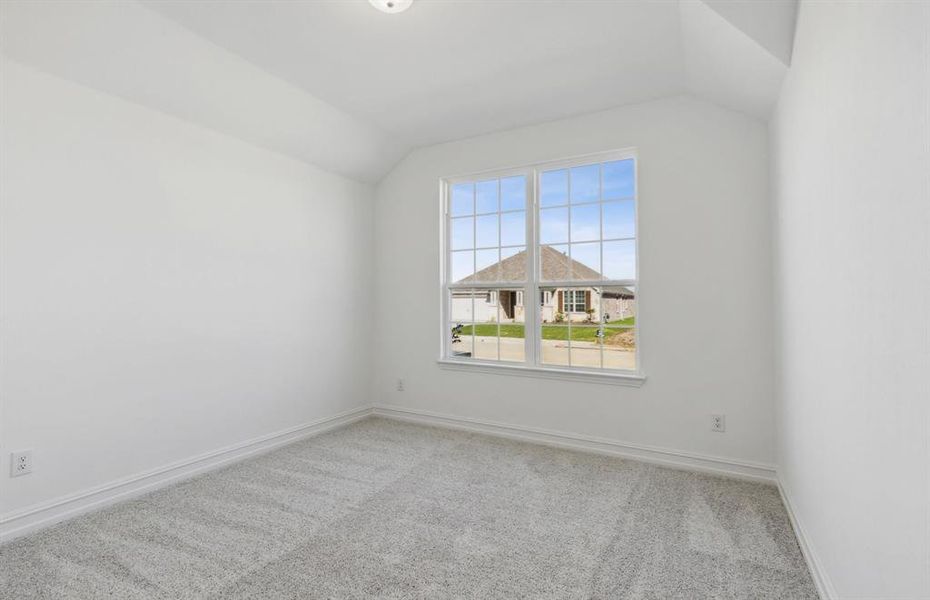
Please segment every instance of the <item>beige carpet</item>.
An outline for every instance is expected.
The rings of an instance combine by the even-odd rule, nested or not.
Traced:
[[[0,548],[0,597],[7,599],[152,599],[333,598],[618,599],[779,598],[799,600],[817,597],[775,487],[662,468],[646,464],[377,419],[370,419],[76,520]]]

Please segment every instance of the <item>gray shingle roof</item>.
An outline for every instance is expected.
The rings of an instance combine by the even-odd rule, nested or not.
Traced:
[[[627,287],[619,286],[613,286],[615,287],[604,288],[602,295],[603,298],[625,299],[624,298],[630,299],[635,298],[635,292]]]
[[[584,280],[598,280],[602,278],[601,274],[587,266],[570,258],[565,254],[547,245],[542,245],[540,249],[541,268],[543,280],[555,281],[575,279]],[[525,250],[494,264],[489,266],[468,277],[461,279],[457,283],[491,282],[500,281],[521,281],[526,279],[526,252]]]

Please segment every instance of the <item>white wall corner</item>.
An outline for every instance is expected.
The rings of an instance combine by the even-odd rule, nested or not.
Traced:
[[[795,509],[790,492],[782,478],[777,474],[776,479],[778,489],[803,556],[808,567],[811,577],[822,600],[833,600],[838,598],[834,587],[819,556],[816,551]]]
[[[767,121],[777,101],[783,80],[787,72],[787,65],[742,30],[701,0],[680,0],[681,39],[686,85],[690,92],[726,107]]]

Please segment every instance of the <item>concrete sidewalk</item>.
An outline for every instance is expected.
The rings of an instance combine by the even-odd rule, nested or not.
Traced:
[[[569,357],[571,366],[594,368],[601,368],[601,350],[598,344],[593,342],[572,342],[570,350],[568,341],[554,340],[542,340],[541,347],[543,364],[555,366],[569,366]],[[463,336],[461,342],[455,345],[455,352],[472,352],[472,356],[478,359],[523,362],[525,358],[523,338],[500,337],[500,355],[498,359],[498,338],[481,336],[475,337],[473,346],[471,337]],[[610,369],[635,370],[635,352],[632,350],[605,345],[603,349],[603,367]]]

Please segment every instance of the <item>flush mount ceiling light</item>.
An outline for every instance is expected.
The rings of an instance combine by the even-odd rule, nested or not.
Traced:
[[[402,12],[408,9],[414,0],[369,0],[370,4],[371,4],[378,9],[384,12],[393,14]]]

